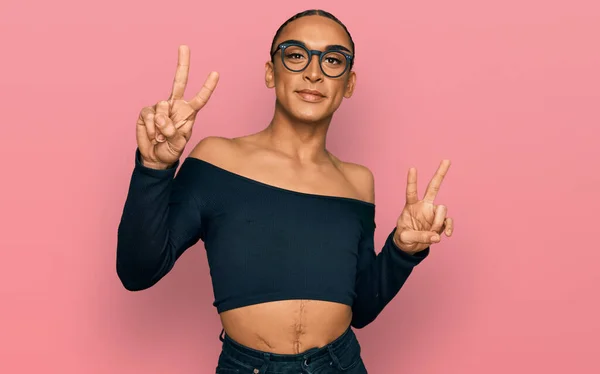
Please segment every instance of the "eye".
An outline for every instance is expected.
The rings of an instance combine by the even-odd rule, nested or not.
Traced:
[[[330,64],[341,64],[342,62],[342,61],[336,58],[332,57],[326,57],[326,62]]]
[[[302,54],[298,53],[292,53],[294,52],[286,54],[287,59],[288,58],[295,59],[302,59],[304,56]]]
[[[346,63],[346,59],[344,55],[339,52],[335,51],[331,51],[324,55],[323,57],[323,62],[329,66],[334,67],[341,67],[345,65]]]

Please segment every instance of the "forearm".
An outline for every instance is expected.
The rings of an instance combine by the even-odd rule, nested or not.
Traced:
[[[403,252],[393,242],[394,230],[389,235],[380,253],[375,256],[374,251],[368,264],[358,274],[355,290],[356,298],[353,307],[353,313],[352,326],[358,328],[362,328],[373,321],[396,295],[402,287],[414,269],[429,253],[429,248],[413,255]]]
[[[190,206],[188,192],[183,188],[177,188],[174,176],[178,163],[167,169],[162,170],[149,168],[142,165],[136,151],[136,162],[118,229],[117,254],[117,273],[125,288],[132,290],[138,290],[150,287],[171,270],[180,253],[197,240],[196,228],[189,224],[196,223],[199,227],[199,212],[194,210],[195,206]],[[188,220],[188,225],[178,225],[182,220]]]

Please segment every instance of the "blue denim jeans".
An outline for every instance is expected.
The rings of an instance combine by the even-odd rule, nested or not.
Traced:
[[[342,335],[332,342],[322,348],[312,348],[299,354],[276,354],[257,350],[244,346],[230,338],[222,331],[219,338],[223,343],[216,370],[216,374],[336,374],[340,373],[351,374],[363,374],[368,373],[361,358],[361,349],[358,341],[350,326]]]

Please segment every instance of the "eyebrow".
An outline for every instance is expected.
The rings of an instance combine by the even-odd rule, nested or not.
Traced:
[[[342,45],[336,44],[332,44],[334,45],[327,45],[324,50],[331,50],[329,49],[342,50],[349,52],[347,53],[352,53],[348,48]],[[304,42],[298,40],[290,39],[278,44],[293,42],[291,43],[297,43],[303,45],[303,46],[308,48]]]

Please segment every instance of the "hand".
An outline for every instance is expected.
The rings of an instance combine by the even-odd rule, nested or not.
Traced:
[[[206,104],[213,92],[218,82],[219,75],[215,72],[210,73],[201,90],[188,102],[183,99],[188,77],[190,61],[190,52],[188,46],[180,45],[178,53],[178,64],[173,84],[172,92],[168,100],[163,100],[152,106],[143,108],[138,116],[136,134],[137,142],[144,165],[152,168],[165,169],[174,164],[180,157],[191,136],[193,126],[197,113]]]
[[[418,200],[417,179],[417,172],[415,168],[410,168],[408,175],[406,194],[406,204],[400,216],[397,221],[397,227],[393,240],[397,247],[410,254],[414,254],[425,249],[434,243],[438,243],[441,239],[441,234],[444,233],[449,237],[451,236],[454,228],[453,220],[447,216],[447,207],[443,205],[435,205],[434,201],[444,178],[450,166],[450,160],[443,160],[434,176],[428,186],[423,200]]]

